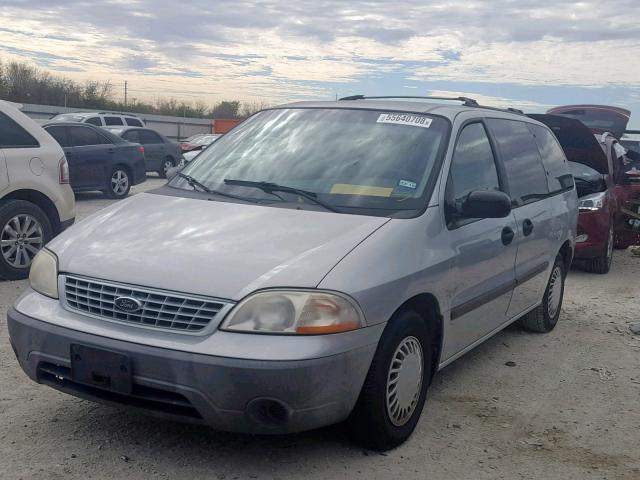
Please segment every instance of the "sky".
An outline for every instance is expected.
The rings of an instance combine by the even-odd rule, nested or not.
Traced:
[[[485,104],[540,112],[557,105],[588,103],[616,105],[633,110],[631,127],[640,129],[640,0],[566,2],[554,0],[431,1],[400,0],[396,1],[270,0],[264,1],[232,0],[0,0],[0,60],[23,60],[75,80],[110,80],[118,97],[124,95],[124,81],[128,81],[130,98],[151,100],[159,96],[211,103],[225,99],[278,103],[308,99],[328,99],[355,94],[380,95],[466,95]]]

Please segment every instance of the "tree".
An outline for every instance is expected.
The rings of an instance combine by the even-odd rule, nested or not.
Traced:
[[[209,116],[212,118],[238,118],[238,114],[240,109],[240,101],[221,101],[212,108],[209,112]]]

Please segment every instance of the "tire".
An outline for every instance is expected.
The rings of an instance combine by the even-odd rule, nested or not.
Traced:
[[[541,305],[521,318],[519,322],[522,328],[527,331],[537,333],[547,333],[554,329],[558,321],[560,315],[564,291],[564,284],[566,275],[564,261],[559,254],[555,260],[544,295],[543,300]]]
[[[600,274],[607,274],[610,270],[613,258],[614,240],[614,228],[611,224],[609,231],[607,242],[604,247],[601,256],[585,261],[583,268],[588,272]]]
[[[28,275],[31,263],[36,254],[53,236],[53,231],[51,223],[44,211],[36,205],[30,202],[22,200],[10,200],[0,203],[0,277],[9,280],[25,279]]]
[[[169,156],[168,156],[163,159],[163,162],[159,171],[158,169],[158,175],[162,178],[166,178],[168,170],[174,167],[175,166],[175,162],[173,158]]]
[[[117,165],[111,171],[107,180],[106,188],[104,191],[105,195],[114,199],[121,199],[126,197],[130,191],[131,183],[131,177],[127,168]]]
[[[383,333],[356,405],[347,422],[349,432],[355,441],[366,448],[381,451],[392,449],[407,440],[414,430],[423,409],[432,371],[432,344],[430,335],[424,320],[416,311],[406,310],[394,315]],[[390,371],[393,365],[399,366],[393,359],[403,362],[398,373]],[[401,379],[402,372],[405,372],[405,378]],[[400,409],[400,404],[407,409]]]

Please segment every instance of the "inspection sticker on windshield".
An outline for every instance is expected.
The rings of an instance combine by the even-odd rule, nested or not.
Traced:
[[[382,123],[404,125],[419,127],[424,128],[429,128],[432,122],[432,118],[423,115],[386,113],[379,116],[377,123]]]

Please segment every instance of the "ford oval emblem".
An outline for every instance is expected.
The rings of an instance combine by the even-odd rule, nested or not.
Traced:
[[[129,313],[134,313],[138,311],[142,308],[142,303],[138,299],[131,297],[117,297],[114,302],[116,308],[124,312]]]

